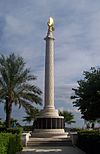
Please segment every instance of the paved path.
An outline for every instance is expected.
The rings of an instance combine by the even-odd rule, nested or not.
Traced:
[[[55,146],[52,147],[48,146],[50,147],[45,146],[47,147],[35,147],[30,149],[26,148],[27,149],[24,148],[22,152],[16,154],[87,154],[85,153],[76,147],[72,146],[60,146],[56,147],[58,146],[54,147]]]

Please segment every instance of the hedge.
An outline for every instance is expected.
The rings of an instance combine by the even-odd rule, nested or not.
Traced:
[[[9,133],[0,133],[0,154],[17,154],[15,153],[22,150],[21,135],[16,133],[15,134]]]
[[[9,141],[9,134],[2,134],[1,132],[0,137],[0,154],[7,154]]]
[[[32,131],[33,130],[33,126],[23,126],[23,130],[27,132]]]
[[[12,128],[0,127],[0,133],[8,133],[17,134],[21,134],[23,130],[23,128],[22,127],[18,128]]]
[[[87,130],[85,131],[79,131],[78,134],[78,141],[77,146],[87,153],[88,154],[97,154],[97,151],[100,152],[100,132],[99,131],[91,130]]]

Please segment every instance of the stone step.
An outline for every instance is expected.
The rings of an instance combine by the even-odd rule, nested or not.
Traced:
[[[27,144],[27,147],[38,146],[72,146],[72,142],[70,138],[64,139],[45,139],[45,138],[41,140],[42,139],[38,140],[40,139],[36,140],[38,139],[35,140],[34,138],[30,138],[30,139]]]

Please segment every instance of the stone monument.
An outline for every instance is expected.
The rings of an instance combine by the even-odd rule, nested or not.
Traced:
[[[66,133],[64,131],[64,117],[60,116],[59,117],[58,110],[55,109],[54,102],[54,39],[54,33],[53,35],[54,29],[54,21],[52,17],[50,17],[48,23],[48,30],[47,35],[44,40],[46,41],[46,45],[45,62],[45,85],[44,102],[44,106],[43,110],[41,110],[40,114],[36,119],[34,123],[35,128],[33,132],[32,136],[37,137],[58,137],[63,136],[67,137]]]

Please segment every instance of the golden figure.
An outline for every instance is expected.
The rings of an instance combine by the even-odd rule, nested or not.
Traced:
[[[53,30],[54,32],[54,21],[52,17],[50,17],[47,24],[48,24],[48,31],[52,32]]]

